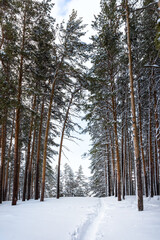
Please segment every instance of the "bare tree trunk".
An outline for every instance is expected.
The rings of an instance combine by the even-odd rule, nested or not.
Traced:
[[[149,111],[149,151],[150,167],[150,196],[153,197],[154,193],[153,194],[154,188],[154,166],[153,157],[152,142],[152,113],[151,104],[150,104]],[[151,81],[150,83],[149,93],[150,99],[150,103],[151,103],[152,100],[151,95]]]
[[[39,129],[38,144],[37,154],[36,169],[36,173],[35,188],[35,200],[38,200],[39,196],[39,166],[40,156],[41,140],[42,129],[43,121],[44,105],[44,96],[43,99],[41,109],[41,114],[40,125]]]
[[[47,147],[48,139],[49,129],[51,114],[52,105],[54,94],[55,85],[56,81],[56,76],[54,80],[55,81],[53,81],[51,94],[49,106],[48,113],[47,124],[45,134],[44,146],[43,161],[42,176],[42,184],[41,193],[41,197],[40,201],[44,201],[44,197],[45,183],[45,179],[46,167],[47,151]],[[58,75],[58,72],[57,73]]]
[[[127,150],[127,135],[126,137],[127,128],[125,128],[125,132],[124,145],[124,154],[123,169],[123,199],[125,199],[126,191],[126,163],[127,157],[126,159],[127,152],[126,154]]]
[[[66,114],[62,130],[60,145],[59,152],[58,162],[58,166],[57,181],[57,199],[59,199],[60,195],[60,170],[61,158],[63,143],[64,134],[66,125],[68,120],[69,113],[72,102],[73,101],[74,93],[73,93],[70,100]]]
[[[160,164],[160,134],[159,125],[158,116],[158,112],[157,108],[158,110],[157,97],[157,93],[156,88],[154,83],[154,110],[155,114],[156,130],[156,144],[154,145],[157,145],[157,149],[155,149],[155,154],[157,154],[157,162],[159,162],[155,164],[159,164],[158,163]],[[159,195],[160,194],[159,183],[159,169],[157,165],[157,170],[156,172],[157,176],[156,180],[157,178],[157,195]],[[160,2],[159,0],[159,4],[160,6]]]
[[[34,115],[33,113],[35,109],[36,103],[36,96],[34,96],[33,104],[32,109],[31,117],[30,128],[28,139],[27,157],[26,159],[25,170],[24,181],[23,192],[23,196],[22,201],[25,201],[26,196],[27,180],[28,173],[28,169],[30,158],[30,152],[31,142],[32,132],[34,119]]]
[[[132,61],[131,45],[130,36],[130,30],[129,17],[128,0],[126,0],[126,15],[127,33],[128,50],[129,66],[130,85],[131,97],[131,105],[132,115],[133,133],[134,147],[134,151],[136,162],[137,180],[137,184],[138,202],[138,209],[139,211],[143,211],[143,194],[142,185],[141,168],[141,164],[139,146],[138,132],[137,129],[136,121],[135,102],[134,93],[133,80]]]
[[[110,142],[111,150],[112,164],[112,173],[113,171],[112,176],[113,176],[112,179],[112,193],[113,197],[115,193],[115,183],[116,185],[115,181],[116,183],[115,174],[115,164],[114,149],[114,143],[112,143],[112,139],[111,130],[110,133]]]
[[[111,174],[110,159],[109,144],[107,144],[107,156],[108,168],[107,166],[108,172],[108,196],[111,196]],[[108,139],[107,140],[108,142]]]
[[[23,79],[23,62],[24,58],[23,55],[25,43],[26,25],[26,8],[24,12],[23,26],[22,41],[22,45],[21,50],[22,54],[20,60],[20,68],[19,73],[18,88],[17,105],[16,113],[15,128],[15,149],[14,166],[14,173],[13,188],[12,205],[16,205],[18,194],[18,172],[19,158],[18,160],[19,152],[19,139],[20,121],[20,115],[21,99],[22,77]]]
[[[124,119],[122,115],[122,125],[121,129],[122,127],[121,132],[122,137],[121,138],[121,161],[122,175],[122,183],[123,189],[124,191],[124,185],[123,187],[124,183],[123,178],[124,177],[123,173],[124,175],[124,138],[123,134],[124,136],[123,129],[124,131],[123,127],[124,123]],[[125,195],[123,190],[122,193],[123,199],[125,199]]]
[[[106,198],[108,194],[107,193],[107,169],[106,158],[104,156],[104,172],[105,182],[105,186],[106,196]]]
[[[32,166],[33,159],[34,153],[35,140],[36,134],[36,128],[35,126],[33,137],[32,147],[31,158],[29,164],[28,180],[28,193],[27,200],[31,199],[30,198],[31,192],[31,180]]]
[[[1,139],[2,143],[1,143],[2,145],[1,150],[2,148],[1,153],[1,161],[0,176],[0,204],[2,203],[4,190],[4,179],[5,163],[5,156],[6,140],[6,121],[4,121],[2,127],[2,135]]]
[[[13,133],[14,127],[15,115],[15,111],[14,113],[12,125],[12,129],[11,134],[10,144],[8,152],[8,158],[6,170],[6,175],[5,184],[4,197],[4,201],[8,200],[7,199],[8,184],[8,175],[9,169],[10,157],[12,145]]]

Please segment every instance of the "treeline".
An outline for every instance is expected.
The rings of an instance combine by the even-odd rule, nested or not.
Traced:
[[[74,173],[72,169],[69,164],[65,163],[64,166],[63,170],[61,170],[60,179],[60,184],[59,197],[85,197],[90,195],[89,179],[86,178],[83,172],[82,166],[80,165],[77,172]],[[52,177],[50,177],[52,183],[46,185],[47,193],[48,191],[48,196],[46,197],[57,197],[57,177],[58,167],[57,165],[53,171]]]
[[[43,1],[29,0],[20,1],[16,0],[2,0],[0,4],[0,141],[1,157],[0,180],[0,202],[11,199],[14,206],[19,198],[23,200],[31,198],[44,200],[44,196],[50,196],[50,190],[56,186],[58,199],[65,192],[61,191],[61,158],[64,137],[71,138],[71,132],[81,127],[72,121],[72,116],[76,116],[82,108],[86,111],[85,119],[89,122],[86,130],[90,133],[92,145],[90,153],[92,178],[90,183],[92,195],[101,197],[115,195],[119,200],[126,195],[132,195],[138,193],[138,209],[143,211],[143,194],[152,197],[159,194],[160,134],[159,126],[160,120],[160,65],[159,54],[160,20],[157,24],[159,13],[157,3],[150,0],[136,1],[100,0],[101,11],[95,18],[92,24],[96,34],[91,37],[91,44],[84,43],[81,39],[85,34],[85,26],[75,11],[72,12],[67,23],[56,25],[55,20],[51,15],[53,5],[50,0]],[[54,182],[55,173],[51,165],[51,159],[57,159],[58,152],[57,183]],[[88,70],[85,63],[90,59],[92,67]],[[60,144],[56,143],[56,136],[60,136]]]
[[[87,59],[87,45],[81,41],[81,37],[85,34],[84,30],[85,26],[75,11],[72,12],[67,23],[56,25],[55,20],[51,15],[53,5],[50,0],[43,1],[29,0],[20,1],[16,0],[6,1],[0,1],[0,143],[1,157],[0,180],[0,202],[11,199],[14,206],[19,198],[24,201],[31,198],[44,200],[44,196],[48,196],[48,190],[45,194],[45,183],[51,187],[49,183],[52,172],[51,160],[57,160],[57,147],[60,145],[56,143],[55,139],[61,136],[61,147],[59,151],[59,156],[61,156],[64,135],[69,138],[73,130],[81,127],[72,121],[71,116],[76,117],[80,110],[83,97],[82,86],[83,86],[85,69],[84,64]]]
[[[143,194],[153,197],[160,194],[159,172],[160,160],[160,131],[159,127],[160,119],[160,62],[158,49],[159,41],[156,37],[156,32],[159,27],[159,22],[156,30],[159,13],[157,3],[149,0],[139,1],[122,1],[120,6],[116,0],[109,1],[101,0],[101,12],[96,16],[92,26],[98,33],[92,36],[91,53],[91,60],[93,65],[88,76],[88,88],[91,93],[86,106],[86,120],[88,120],[88,130],[91,136],[92,142],[92,147],[90,151],[91,167],[92,174],[91,181],[91,188],[96,196],[109,196],[113,195],[118,196],[119,201],[127,195],[133,195],[138,194],[138,209],[143,211]]]

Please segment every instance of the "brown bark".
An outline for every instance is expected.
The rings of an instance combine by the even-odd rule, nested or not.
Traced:
[[[39,167],[40,155],[41,141],[42,127],[43,121],[44,105],[44,96],[43,99],[41,109],[41,114],[40,125],[39,129],[38,144],[37,153],[36,168],[36,173],[35,188],[35,200],[38,200],[39,196]]]
[[[159,195],[160,191],[159,193],[159,169],[158,162],[157,147],[157,143],[155,139],[155,185],[156,195]]]
[[[50,101],[48,111],[47,118],[47,122],[45,134],[44,145],[43,160],[42,175],[42,179],[41,196],[40,201],[44,201],[44,197],[45,183],[45,177],[46,167],[47,151],[47,147],[48,139],[49,129],[51,114],[52,105],[54,94],[55,86],[59,72],[61,68],[62,62],[63,64],[64,55],[63,55],[59,64],[58,65],[56,70],[55,73],[52,85],[52,88],[50,97]]]
[[[115,191],[115,183],[116,185],[115,181],[116,183],[115,174],[116,174],[115,171],[115,164],[114,149],[114,143],[112,141],[111,130],[110,132],[110,141],[111,151],[112,165],[112,170],[113,174],[111,175],[113,176],[112,181],[112,194],[114,197]]]
[[[27,200],[29,200],[31,196],[31,179],[32,167],[34,152],[35,141],[36,133],[36,128],[35,126],[33,137],[32,147],[31,158],[29,164],[28,180],[28,193]]]
[[[122,183],[123,187],[123,189],[122,193],[123,199],[125,199],[124,188],[124,180],[123,182],[124,175],[123,176],[124,172],[124,142],[123,129],[124,131],[123,127],[124,121],[123,123],[124,120],[122,115],[122,127],[121,132],[122,130],[121,135],[122,135],[121,142],[121,160],[122,174],[122,181],[123,185]]]
[[[61,158],[63,143],[64,134],[66,126],[68,119],[70,108],[73,100],[74,94],[75,93],[73,93],[70,100],[67,111],[66,113],[64,122],[62,130],[60,145],[59,152],[58,161],[58,165],[57,180],[57,199],[59,199],[60,195],[60,172]]]
[[[1,138],[2,143],[0,144],[2,144],[1,149],[1,161],[0,176],[0,204],[2,203],[4,191],[4,179],[5,163],[5,156],[6,140],[6,123],[4,120],[2,127],[2,140]]]
[[[104,156],[104,173],[105,177],[104,175],[105,179],[105,184],[106,196],[106,198],[108,194],[107,193],[107,169],[106,158]]]
[[[158,165],[158,161],[160,165],[160,132],[159,128],[158,113],[157,108],[158,110],[157,99],[157,93],[155,85],[155,82],[154,84],[154,107],[155,119],[156,135],[155,133],[156,137],[156,142],[155,146],[157,146],[157,148],[155,150],[155,154],[157,154],[157,160],[156,164]],[[157,176],[156,179],[157,191],[157,195],[159,195],[160,194],[159,183],[159,170],[158,166],[156,172]],[[160,2],[159,3],[160,5]]]
[[[27,156],[26,160],[25,169],[24,181],[23,192],[23,196],[22,201],[25,201],[26,196],[27,180],[28,173],[28,169],[30,158],[30,150],[31,144],[32,132],[34,120],[34,115],[33,113],[35,109],[36,103],[36,96],[34,96],[34,98],[32,108],[31,120],[30,124],[30,128],[28,140]]]
[[[123,199],[125,199],[126,191],[126,163],[127,157],[126,159],[127,153],[127,135],[126,137],[127,133],[126,135],[127,129],[126,127],[125,129],[124,144],[124,149],[123,164]]]
[[[51,114],[52,105],[54,94],[55,85],[56,81],[56,76],[54,80],[55,81],[53,81],[51,94],[49,106],[48,112],[47,123],[45,134],[44,147],[43,160],[42,175],[42,184],[41,193],[41,197],[40,201],[44,201],[44,197],[45,183],[45,179],[46,167],[47,151],[47,147],[48,139],[49,129]],[[58,75],[58,72],[57,73]]]
[[[108,177],[108,196],[111,196],[111,175],[110,160],[110,155],[109,148],[109,144],[107,144],[107,161],[108,165],[107,170],[108,168],[108,175],[107,173]]]
[[[12,145],[13,133],[14,127],[15,115],[15,111],[14,113],[12,125],[11,137],[10,142],[8,153],[8,157],[6,171],[5,185],[4,196],[4,201],[8,200],[7,199],[8,184],[8,177],[9,169],[10,157]]]
[[[19,158],[18,160],[19,152],[19,139],[20,121],[20,116],[21,98],[21,93],[23,74],[23,66],[24,58],[23,54],[25,45],[26,24],[26,8],[24,12],[23,24],[22,41],[21,53],[22,52],[20,59],[20,67],[19,72],[18,87],[17,104],[16,112],[15,127],[15,148],[14,165],[14,173],[13,188],[12,205],[16,205],[18,192],[18,180]]]
[[[152,113],[151,104],[150,104],[149,111],[149,151],[150,167],[150,196],[153,197],[154,193],[153,194],[154,188],[154,166],[153,157],[152,142]],[[151,81],[150,83],[149,93],[150,97],[150,103],[151,103],[152,99],[151,92]]]
[[[129,68],[130,86],[131,104],[132,119],[133,133],[134,147],[134,151],[136,162],[137,180],[137,185],[138,203],[138,209],[139,211],[143,211],[143,194],[142,187],[141,168],[141,163],[139,147],[139,141],[137,128],[136,121],[135,102],[134,94],[133,79],[132,60],[131,46],[130,33],[129,13],[128,4],[128,0],[126,0],[126,15],[127,33],[128,52],[129,64]]]

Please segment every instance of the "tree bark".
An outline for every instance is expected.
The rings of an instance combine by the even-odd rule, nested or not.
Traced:
[[[4,179],[5,163],[5,156],[6,140],[6,121],[4,121],[2,125],[2,136],[1,141],[2,141],[1,145],[2,143],[1,150],[1,161],[0,176],[0,204],[2,203],[4,191]]]
[[[141,167],[141,163],[139,147],[138,131],[137,130],[136,120],[135,103],[134,90],[133,83],[133,79],[132,60],[131,44],[130,35],[130,28],[129,17],[128,0],[126,0],[126,15],[127,33],[128,52],[129,64],[129,68],[130,86],[131,104],[132,119],[133,133],[134,147],[134,151],[136,162],[137,180],[137,185],[138,203],[138,209],[139,211],[143,211],[143,195],[142,186]]]
[[[23,192],[23,196],[22,201],[25,201],[26,196],[27,180],[28,173],[28,169],[30,158],[30,151],[31,143],[32,131],[33,127],[34,117],[33,111],[35,110],[36,102],[36,96],[34,96],[33,104],[32,109],[31,117],[30,128],[28,139],[28,142],[27,155],[25,169],[24,181]]]
[[[156,131],[156,141],[157,149],[155,149],[157,156],[157,161],[156,165],[159,162],[160,165],[160,132],[159,127],[158,112],[157,97],[157,93],[155,83],[154,84],[154,109],[155,117],[155,121],[156,127],[155,125]],[[159,195],[160,194],[159,183],[159,169],[157,166],[157,172],[156,170],[157,178],[156,176],[157,182],[156,180],[157,184],[156,184],[157,186],[157,195]],[[160,2],[159,3],[160,5]]]
[[[112,176],[113,176],[112,179],[112,193],[113,197],[115,193],[115,186],[116,182],[115,175],[116,174],[115,171],[115,164],[114,149],[114,142],[113,144],[112,139],[111,130],[110,133],[110,142],[111,150],[112,164],[112,173],[113,171]]]
[[[11,134],[10,144],[8,152],[8,157],[6,171],[5,185],[4,196],[4,201],[8,200],[7,199],[8,184],[8,177],[9,169],[10,157],[12,145],[13,133],[14,128],[15,116],[15,111],[14,113],[12,125],[12,129]]]
[[[23,73],[23,66],[24,58],[23,54],[25,45],[26,25],[26,7],[24,11],[23,25],[22,42],[21,52],[22,52],[20,60],[19,78],[18,83],[18,88],[17,105],[16,112],[15,129],[15,148],[14,165],[14,173],[13,188],[12,205],[16,205],[18,192],[18,180],[19,158],[18,160],[19,152],[19,139],[20,121],[20,113],[21,101],[21,97]]]
[[[27,200],[30,200],[31,194],[31,180],[32,166],[33,160],[34,150],[35,142],[36,132],[36,128],[35,126],[33,137],[32,147],[31,158],[29,164],[28,180],[28,193]]]
[[[75,93],[73,93],[70,100],[66,114],[62,130],[60,145],[59,152],[58,162],[58,166],[57,181],[57,199],[59,199],[60,195],[60,170],[61,158],[63,143],[63,141],[65,129],[67,122],[68,118],[71,105],[73,100],[74,94]]]
[[[149,112],[149,151],[150,167],[150,196],[153,197],[154,193],[153,194],[154,190],[154,167],[153,156],[152,141],[152,111],[151,106],[152,98],[151,94],[152,96],[151,84],[151,80],[150,83],[149,94],[150,98],[149,96],[150,101]]]
[[[41,114],[40,125],[39,129],[38,144],[37,154],[36,167],[36,173],[35,188],[35,200],[38,200],[39,196],[39,166],[40,156],[41,140],[42,129],[43,121],[44,105],[44,96],[43,99],[41,109]]]
[[[107,165],[108,173],[108,196],[111,196],[111,172],[110,159],[109,144],[107,144],[107,159],[108,167]]]

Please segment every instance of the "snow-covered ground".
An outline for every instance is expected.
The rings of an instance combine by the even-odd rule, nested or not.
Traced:
[[[118,240],[116,239],[125,240],[160,240],[160,198],[156,197],[152,199],[148,198],[144,198],[145,211],[141,212],[137,211],[136,197],[127,197],[125,201],[119,202],[113,197],[109,198],[62,198],[58,200],[56,199],[45,199],[45,202],[41,202],[32,200],[24,202],[19,201],[17,206],[11,206],[11,202],[6,202],[0,205],[0,240],[78,240]]]

